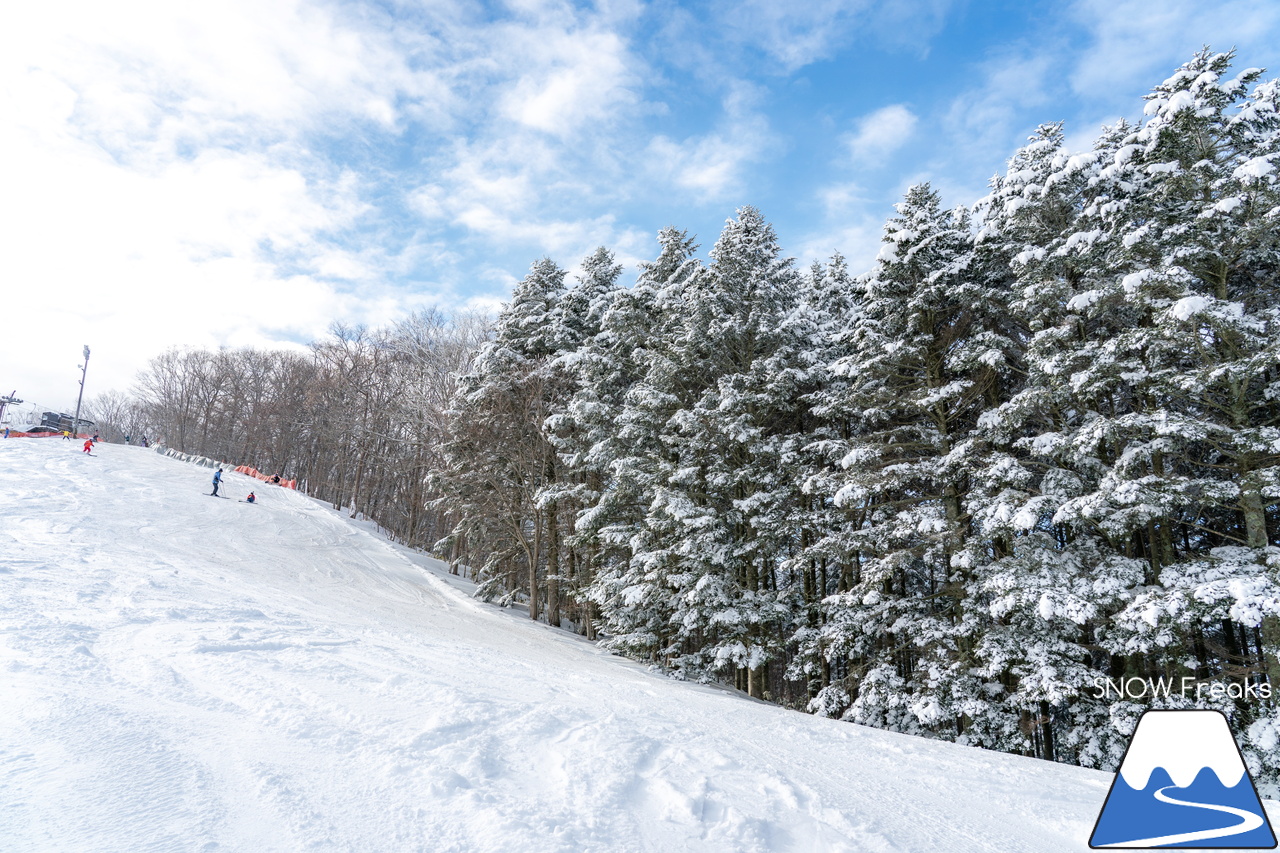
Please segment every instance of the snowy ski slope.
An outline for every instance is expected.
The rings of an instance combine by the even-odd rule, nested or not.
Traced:
[[[805,716],[704,686],[674,682],[571,636],[469,598],[433,559],[398,548],[311,499],[230,474],[223,489],[233,500],[209,498],[209,471],[134,447],[100,446],[94,459],[58,439],[0,441],[0,851],[138,852],[142,851],[802,851],[1084,851],[1111,775],[928,741]],[[262,503],[239,503],[252,487]]]

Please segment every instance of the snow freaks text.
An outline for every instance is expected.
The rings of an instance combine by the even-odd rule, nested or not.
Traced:
[[[1237,700],[1268,701],[1273,696],[1272,686],[1267,683],[1227,682],[1203,682],[1189,675],[1178,678],[1167,677],[1093,678],[1095,699],[1115,698],[1120,699],[1167,698],[1174,696],[1200,701],[1205,699],[1218,700],[1226,699]]]

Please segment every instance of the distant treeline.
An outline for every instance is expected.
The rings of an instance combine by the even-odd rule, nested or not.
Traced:
[[[1280,189],[1280,86],[1253,70],[1230,76],[1231,57],[1203,51],[1149,96],[1144,123],[1109,126],[1088,153],[1065,152],[1061,125],[1044,125],[973,208],[946,210],[928,185],[912,188],[887,224],[874,271],[852,276],[840,256],[800,271],[783,255],[770,225],[751,207],[730,220],[703,264],[689,235],[670,227],[633,287],[619,287],[620,268],[605,248],[585,260],[574,282],[550,259],[536,262],[490,330],[427,316],[380,333],[341,332],[304,355],[174,352],[155,361],[138,390],[150,428],[180,449],[289,470],[317,496],[368,514],[399,537],[471,566],[487,596],[527,603],[532,617],[565,625],[687,678],[724,680],[762,698],[861,723],[1091,766],[1114,768],[1144,707],[1215,706],[1230,715],[1256,779],[1272,786],[1280,776],[1280,712],[1258,687],[1280,683]],[[1125,678],[1241,687],[1117,698],[1097,688]]]
[[[308,493],[377,522],[397,539],[417,547],[429,547],[456,523],[430,504],[426,475],[441,466],[440,436],[445,432],[450,398],[487,332],[486,317],[463,315],[451,318],[426,310],[382,331],[335,326],[330,336],[300,352],[247,349],[224,350],[174,349],[152,360],[132,395],[110,393],[91,400],[90,409],[108,442],[144,436],[185,452],[258,468],[265,474],[281,473]]]

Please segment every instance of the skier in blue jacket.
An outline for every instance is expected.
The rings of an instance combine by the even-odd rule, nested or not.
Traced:
[[[222,480],[222,469],[218,468],[212,479],[213,489],[211,496],[218,496],[218,492],[219,486]]]

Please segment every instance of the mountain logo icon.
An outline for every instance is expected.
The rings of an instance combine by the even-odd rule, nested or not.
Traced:
[[[1210,710],[1147,710],[1140,719],[1096,823],[1088,846],[1094,849],[1204,848],[1212,849],[1274,849],[1278,842],[1224,714]]]

